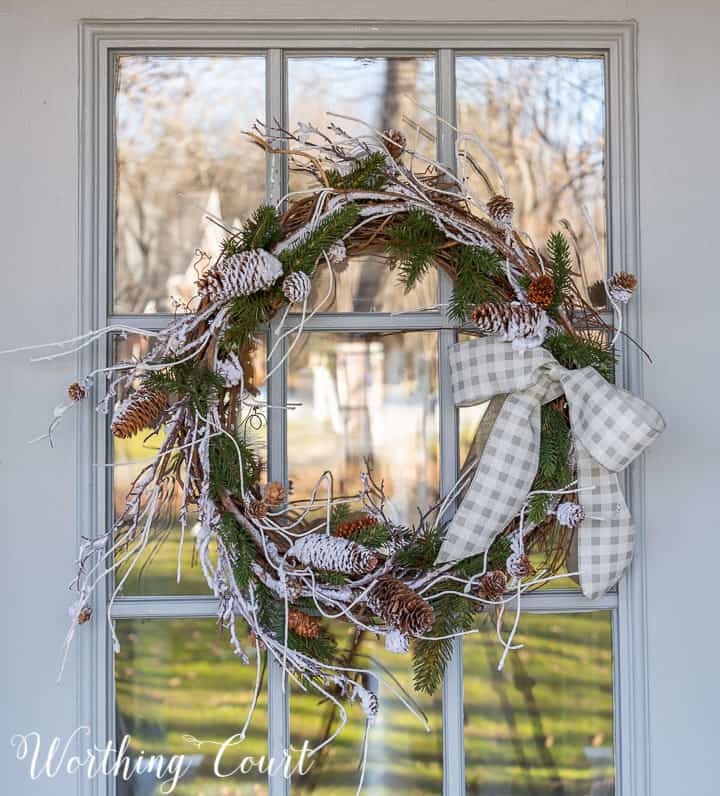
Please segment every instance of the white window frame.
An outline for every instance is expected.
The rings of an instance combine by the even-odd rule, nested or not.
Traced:
[[[635,22],[536,22],[489,23],[469,22],[151,21],[87,20],[79,25],[79,215],[80,261],[79,317],[82,332],[118,319],[149,329],[161,325],[168,316],[123,316],[111,314],[112,237],[111,216],[113,94],[111,60],[118,51],[267,54],[266,97],[267,118],[285,118],[284,60],[288,50],[319,54],[375,51],[395,55],[408,51],[436,51],[437,113],[445,119],[455,119],[454,56],[489,53],[599,55],[605,59],[607,154],[608,253],[609,269],[638,273],[640,262],[636,52],[637,30]],[[546,613],[610,610],[613,624],[616,791],[617,796],[649,796],[644,525],[644,475],[642,459],[631,466],[626,478],[626,492],[638,529],[635,561],[615,592],[591,602],[577,592],[540,592],[527,595],[523,602],[525,611]],[[94,633],[81,634],[79,645],[78,723],[90,726],[98,743],[114,736],[113,664],[106,623],[98,620]],[[106,461],[110,449],[107,429],[86,404],[79,415],[78,470],[78,537],[107,528],[110,484],[95,463]],[[443,684],[443,795],[458,796],[465,793],[462,697],[462,641],[456,640],[456,650]],[[215,616],[215,599],[200,597],[129,597],[116,600],[112,618],[186,618]],[[306,325],[307,331],[395,330],[436,329],[438,320],[420,312],[393,319],[388,314],[319,315]],[[457,470],[457,416],[446,379],[440,392],[441,490],[445,490],[455,481]],[[288,743],[288,714],[278,666],[270,665],[268,681],[269,754],[278,754]],[[268,455],[271,479],[286,480],[285,413],[270,409]],[[643,393],[639,349],[622,341],[619,346],[618,382],[639,395]],[[268,199],[280,198],[287,176],[283,157],[268,156],[266,176]],[[109,796],[114,792],[112,778],[80,781],[81,796]],[[80,368],[88,371],[108,356],[107,342],[81,354]],[[279,405],[287,386],[283,369],[268,381],[269,403]],[[640,303],[629,305],[624,327],[635,340],[641,337]],[[438,146],[441,159],[451,164],[455,145],[449,128],[441,126]],[[440,370],[447,366],[447,346],[454,340],[455,331],[440,331],[438,353]],[[99,618],[107,613],[107,583],[95,593],[93,609]],[[280,776],[269,780],[269,796],[287,796],[289,783]],[[441,274],[440,299],[452,289],[447,277]]]

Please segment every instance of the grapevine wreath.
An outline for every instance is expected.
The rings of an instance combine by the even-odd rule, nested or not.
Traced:
[[[228,229],[220,256],[197,280],[197,296],[152,343],[146,356],[93,373],[69,387],[69,399],[56,408],[50,432],[67,409],[87,398],[97,381],[105,379],[98,409],[112,411],[112,434],[125,439],[146,429],[159,448],[132,483],[123,511],[107,534],[84,540],[80,553],[68,646],[76,627],[90,620],[92,590],[107,574],[124,565],[111,596],[113,600],[148,544],[154,520],[167,502],[179,499],[182,538],[191,519],[199,524],[196,553],[210,589],[219,602],[219,618],[238,657],[249,662],[236,626],[246,625],[251,643],[281,664],[291,679],[336,703],[345,722],[344,701],[358,701],[371,722],[381,704],[364,673],[338,656],[326,620],[340,619],[382,638],[390,651],[413,654],[415,688],[432,693],[440,683],[456,636],[473,631],[480,611],[496,613],[503,663],[514,638],[502,636],[502,611],[527,591],[571,568],[588,596],[597,596],[615,583],[632,556],[634,530],[619,487],[618,473],[662,431],[664,421],[652,407],[612,384],[619,323],[610,329],[574,283],[580,257],[572,230],[552,233],[542,251],[513,225],[513,201],[496,192],[484,200],[472,193],[462,171],[474,165],[459,151],[455,170],[415,153],[397,130],[351,136],[333,122],[324,131],[306,124],[293,131],[257,126],[249,137],[261,148],[281,155],[317,184],[257,210],[240,229]],[[292,350],[310,313],[311,279],[323,268],[332,277],[350,255],[383,252],[406,292],[438,266],[455,284],[445,317],[473,337],[450,348],[451,384],[457,406],[490,401],[458,483],[440,502],[421,512],[415,526],[400,525],[388,516],[382,478],[368,468],[352,501],[333,495],[331,473],[322,474],[310,499],[296,502],[280,482],[261,483],[262,464],[245,430],[262,403],[250,361],[260,332],[276,315],[274,350]],[[606,281],[606,292],[618,318],[637,285],[634,276],[621,271]],[[113,326],[64,343],[63,353],[74,351],[105,333],[139,331]],[[413,707],[394,680],[380,680],[382,686]]]

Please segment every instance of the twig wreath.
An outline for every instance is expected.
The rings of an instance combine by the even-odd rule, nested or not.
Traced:
[[[523,593],[565,573],[572,541],[578,561],[573,570],[587,596],[596,597],[616,582],[631,559],[634,532],[616,475],[662,431],[664,421],[652,407],[613,385],[613,332],[578,290],[573,277],[579,255],[573,234],[551,233],[543,253],[513,224],[513,202],[495,192],[486,203],[470,191],[462,170],[472,165],[458,148],[457,169],[449,169],[409,148],[403,134],[392,130],[353,137],[333,122],[324,132],[307,124],[293,131],[257,126],[249,135],[260,148],[287,156],[291,166],[315,179],[318,185],[259,208],[240,230],[229,229],[220,257],[198,278],[196,299],[155,340],[143,359],[95,371],[69,388],[69,400],[56,408],[52,427],[100,381],[108,380],[98,408],[113,413],[112,434],[125,439],[147,429],[160,448],[131,484],[124,510],[108,533],[85,541],[80,551],[68,646],[76,627],[90,619],[92,592],[103,577],[125,565],[113,588],[112,603],[148,544],[154,520],[165,503],[180,498],[180,529],[184,540],[191,516],[200,524],[196,552],[236,654],[248,663],[236,624],[245,624],[258,653],[264,648],[302,689],[310,688],[337,705],[343,726],[347,716],[343,701],[359,701],[369,722],[379,710],[378,694],[366,688],[365,671],[339,659],[325,620],[340,619],[383,638],[388,649],[401,654],[412,648],[415,688],[431,693],[440,685],[455,637],[473,631],[479,611],[495,609],[503,662],[513,643]],[[260,328],[281,312],[273,351],[292,350],[308,318],[322,307],[308,308],[312,277],[326,268],[332,290],[334,272],[350,255],[382,251],[408,291],[435,266],[450,276],[455,286],[446,317],[477,335],[451,348],[451,381],[457,406],[491,401],[488,428],[478,430],[470,460],[454,488],[409,527],[389,518],[383,484],[369,471],[361,476],[358,513],[333,495],[331,473],[322,473],[309,500],[290,502],[283,483],[261,483],[261,462],[244,429],[261,404],[250,361]],[[607,294],[618,315],[636,287],[635,277],[621,271],[606,282]],[[75,351],[106,333],[143,331],[114,326],[64,342],[58,356]],[[390,678],[380,684],[418,714],[412,699]],[[508,602],[517,608],[512,631],[504,638],[501,617]],[[529,552],[540,551],[545,563],[535,572]],[[287,328],[292,307],[299,307],[300,319]]]

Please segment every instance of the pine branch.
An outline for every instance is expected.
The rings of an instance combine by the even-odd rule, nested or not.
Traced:
[[[489,301],[498,300],[501,296],[494,279],[502,275],[502,267],[500,257],[496,252],[470,246],[460,245],[452,249],[452,256],[455,264],[456,278],[448,309],[448,317],[459,323],[464,323],[476,305]]]
[[[257,332],[258,327],[266,323],[274,313],[275,293],[271,290],[245,296],[241,296],[233,300],[230,308],[226,330],[220,343],[220,354],[226,354],[231,351],[237,354],[246,346],[252,342]]]
[[[589,366],[594,367],[607,381],[614,382],[615,355],[613,350],[588,337],[573,336],[563,333],[555,333],[547,335],[544,345],[563,366],[570,369],[577,369]]]
[[[255,556],[255,546],[251,537],[247,530],[239,525],[233,516],[229,513],[224,513],[221,518],[219,529],[220,536],[229,552],[234,576],[238,586],[243,589],[248,586],[252,577],[252,566]]]
[[[258,607],[257,616],[260,624],[266,632],[273,634],[280,641],[284,640],[285,628],[285,606],[284,601],[280,599],[266,586],[259,581],[256,585],[256,592]],[[315,638],[303,637],[289,629],[287,636],[288,647],[292,649],[321,661],[329,662],[333,660],[336,654],[337,646],[335,639],[324,627],[319,636]]]
[[[336,242],[344,236],[355,225],[358,215],[358,207],[354,204],[349,204],[323,220],[310,235],[283,252],[278,256],[284,267],[285,274],[297,271],[302,271],[312,277],[318,258]]]
[[[445,670],[452,656],[453,650],[453,639],[446,639],[435,641],[416,639],[413,648],[413,686],[418,691],[433,694],[441,684]],[[468,630],[472,627],[477,610],[474,602],[463,597],[452,595],[445,595],[432,602],[437,619],[427,636],[441,636]]]
[[[209,452],[209,477],[210,493],[212,498],[218,500],[226,491],[240,499],[244,499],[241,489],[241,473],[238,452],[239,448],[242,460],[242,482],[246,491],[258,483],[261,470],[261,461],[247,441],[238,435],[232,438],[226,434],[221,434],[210,439]]]
[[[188,397],[194,409],[204,415],[207,413],[209,403],[216,398],[224,383],[223,378],[203,364],[199,364],[190,361],[177,364],[168,361],[168,368],[165,370],[148,372],[143,378],[143,385],[149,389],[158,390],[167,394],[175,394]]]
[[[284,231],[279,216],[275,208],[270,205],[260,205],[250,218],[246,220],[243,226],[242,237],[243,245],[246,250],[263,248],[269,250],[284,237]]]
[[[433,527],[425,530],[421,535],[411,538],[409,545],[397,552],[396,561],[399,566],[424,570],[431,566],[437,558],[443,539],[443,532],[438,528]]]
[[[366,547],[377,549],[383,547],[390,539],[390,532],[388,528],[379,523],[364,527],[352,536],[352,540]]]
[[[373,191],[382,190],[387,182],[387,160],[384,152],[373,152],[368,155],[355,161],[348,173],[344,175],[333,169],[326,171],[326,176],[330,187],[348,190],[368,190]]]
[[[564,413],[550,403],[542,406],[542,422],[538,471],[532,487],[533,490],[558,490],[566,486],[572,478],[572,472],[569,461],[571,445],[570,429]],[[552,496],[544,494],[538,494],[531,497],[528,504],[527,516],[529,523],[540,524],[545,518]]]
[[[550,235],[547,242],[547,252],[554,283],[554,291],[552,300],[548,308],[549,314],[556,314],[563,302],[565,294],[572,286],[572,267],[570,246],[561,232],[555,232]]]
[[[390,259],[399,265],[400,280],[408,294],[424,277],[430,268],[437,247],[442,240],[442,236],[429,215],[419,210],[414,209],[409,211],[403,220],[391,228],[389,240],[386,247],[386,251]]]

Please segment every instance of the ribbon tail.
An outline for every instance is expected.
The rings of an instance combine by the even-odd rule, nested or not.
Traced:
[[[511,394],[506,399],[489,436],[471,483],[448,528],[436,562],[438,564],[459,560],[482,553],[489,547],[496,536],[520,510],[534,479],[538,466],[540,431],[540,403],[535,396],[527,394]]]
[[[630,513],[623,496],[617,474],[608,470],[591,457],[586,448],[576,438],[577,469],[580,502],[587,515],[578,530],[578,566],[582,591],[589,598],[593,599],[603,594],[616,583],[632,560],[635,543],[635,532]]]

